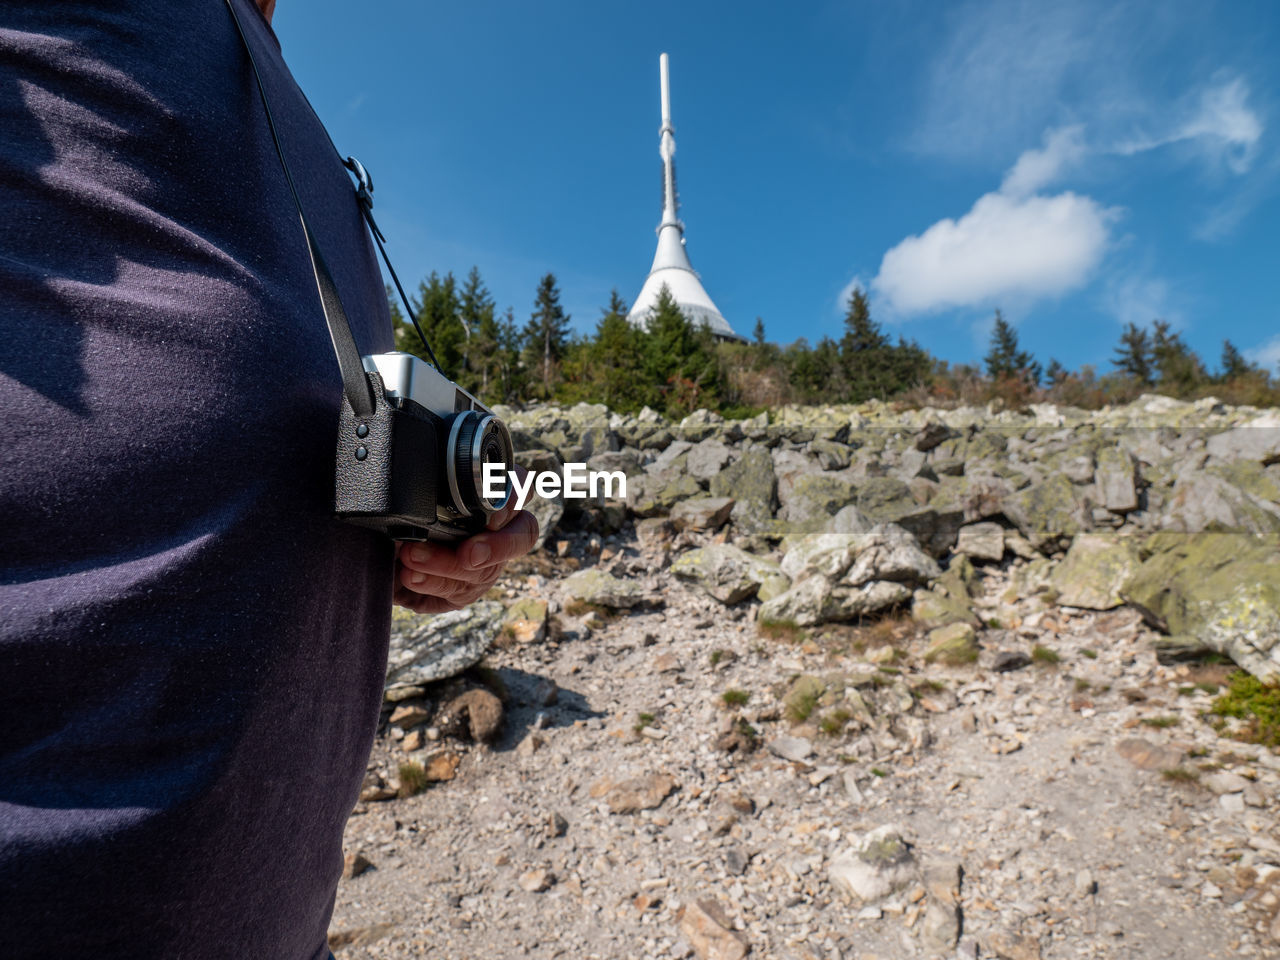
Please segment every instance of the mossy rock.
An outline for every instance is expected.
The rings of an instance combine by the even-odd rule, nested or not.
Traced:
[[[1112,609],[1124,604],[1120,592],[1140,563],[1138,546],[1132,538],[1113,535],[1084,534],[1076,537],[1062,562],[1054,570],[1049,582],[1057,590],[1057,604],[1097,610]]]
[[[1125,601],[1141,611],[1148,623],[1169,634],[1193,636],[1262,679],[1280,679],[1280,537],[1222,533],[1182,534],[1164,531],[1149,538],[1142,549],[1146,558],[1121,591]]]
[[[960,666],[975,663],[978,658],[980,649],[974,628],[969,623],[955,623],[929,631],[928,635],[929,645],[925,652],[924,658],[926,662],[936,662],[953,666]]]

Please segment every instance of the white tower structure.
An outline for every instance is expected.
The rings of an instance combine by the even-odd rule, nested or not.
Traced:
[[[663,161],[663,204],[662,219],[657,229],[657,248],[650,272],[628,315],[629,322],[641,326],[647,325],[651,310],[657,302],[661,288],[665,284],[682,312],[695,324],[705,324],[718,338],[744,340],[727,322],[705,290],[698,274],[693,270],[685,248],[684,223],[679,219],[674,160],[675,147],[674,128],[671,122],[668,55],[663,52],[660,56],[660,78],[661,100],[660,155]]]

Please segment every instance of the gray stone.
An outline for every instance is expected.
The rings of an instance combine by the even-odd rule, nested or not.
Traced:
[[[1121,590],[1125,601],[1139,610],[1150,625],[1174,636],[1193,636],[1262,679],[1280,679],[1280,536],[1259,537],[1224,533],[1206,533],[1195,536],[1161,532],[1149,538],[1143,548],[1148,557]]]
[[[432,615],[414,615],[397,609],[393,622],[388,661],[386,686],[400,688],[410,685],[420,685],[454,676],[479,662],[499,632],[504,614],[503,604],[491,601],[480,601],[461,610]]]
[[[1004,556],[1004,528],[998,523],[989,521],[963,525],[960,529],[954,549],[956,553],[968,556],[973,559],[999,562]]]
[[[1046,553],[1054,551],[1086,528],[1083,504],[1070,480],[1060,474],[1054,474],[1042,482],[1006,497],[1002,507],[1004,513],[1035,548]]]
[[[738,458],[710,480],[709,491],[713,496],[731,496],[737,502],[731,515],[735,528],[748,533],[756,532],[770,524],[776,504],[777,482],[769,449],[759,445],[745,445]]]
[[[814,753],[812,742],[802,737],[781,736],[769,741],[767,746],[770,752],[783,759],[796,762],[803,762]]]
[[[1107,510],[1118,513],[1125,513],[1138,508],[1136,481],[1137,464],[1129,452],[1117,446],[1103,448],[1098,451],[1095,478],[1098,499]]]
[[[564,580],[563,587],[566,595],[581,602],[616,609],[627,609],[639,606],[651,605],[655,599],[643,589],[641,585],[633,580],[621,580],[597,568],[589,568],[576,572]]]
[[[1240,532],[1259,534],[1280,532],[1280,507],[1255,497],[1236,487],[1222,477],[1187,468],[1178,478],[1165,509],[1161,524],[1164,529],[1188,533],[1215,532]]]
[[[697,497],[677,503],[671,511],[670,517],[677,530],[686,529],[712,531],[719,529],[728,519],[736,502],[730,497]]]
[[[832,884],[859,902],[871,904],[905,888],[918,881],[919,869],[911,850],[896,826],[886,825],[869,832],[855,842],[850,850],[839,856],[832,862],[829,873]]]
[[[1049,582],[1058,592],[1057,602],[1061,605],[1098,610],[1107,610],[1122,605],[1121,591],[1141,562],[1137,545],[1131,538],[1097,534],[1081,534],[1074,539],[1064,559],[1054,570]]]
[[[1280,413],[1272,411],[1259,416],[1245,425],[1211,436],[1205,446],[1210,455],[1221,460],[1248,460],[1267,464],[1280,462]]]
[[[705,439],[691,448],[688,453],[686,468],[691,475],[700,479],[708,480],[720,473],[730,461],[733,451],[718,439]]]
[[[679,578],[696,582],[711,596],[725,604],[734,604],[753,597],[765,581],[780,574],[778,564],[764,560],[730,544],[711,544],[706,547],[695,549],[682,554],[672,565],[671,572]]]

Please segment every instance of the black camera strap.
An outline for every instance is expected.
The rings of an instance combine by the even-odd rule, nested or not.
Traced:
[[[249,59],[266,116],[270,133],[304,231],[322,308],[344,384],[344,392],[353,411],[359,416],[371,416],[375,407],[375,401],[363,367],[363,362],[335,283],[305,216],[298,192],[287,163],[267,97],[266,90],[250,45],[232,0],[225,0]],[[363,168],[351,158],[344,164],[356,173],[360,182],[356,195],[362,214],[369,225],[379,249],[408,308],[409,303],[391,266],[383,245],[383,238],[372,217],[371,184]],[[423,336],[423,342],[432,361],[439,368],[433,352]],[[410,317],[421,338],[422,332],[410,307]]]

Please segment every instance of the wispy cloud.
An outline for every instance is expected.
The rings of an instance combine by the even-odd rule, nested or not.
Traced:
[[[1280,373],[1280,333],[1267,341],[1245,351],[1247,359],[1272,373]]]
[[[1085,64],[1118,62],[1099,55],[1108,35],[1105,9],[1090,9],[1088,4],[1047,4],[1025,0],[971,3],[951,8],[948,36],[927,71],[921,116],[908,144],[914,151],[954,159],[972,159],[1010,153],[1048,123],[1061,122],[1061,92],[1069,77]]]
[[[1025,152],[1007,173],[999,190],[981,196],[969,211],[957,219],[942,219],[917,236],[909,236],[885,254],[872,287],[890,309],[900,314],[914,314],[952,307],[979,306],[1007,296],[1024,303],[1065,293],[1083,285],[1095,270],[1110,239],[1110,225],[1120,213],[1085,196],[1069,191],[1050,196],[1034,192],[1057,178],[1063,169],[1084,154],[1082,131],[1077,126],[1047,133],[1042,147]]]
[[[1181,143],[1194,143],[1200,153],[1212,164],[1221,164],[1237,175],[1246,173],[1254,161],[1264,127],[1261,119],[1249,103],[1249,86],[1242,78],[1219,75],[1212,83],[1196,92],[1192,105],[1173,112],[1184,114],[1174,117],[1158,132],[1144,132],[1117,143],[1113,150],[1123,156]]]
[[[1186,320],[1182,310],[1176,307],[1169,283],[1164,279],[1141,272],[1113,276],[1108,279],[1103,289],[1102,300],[1104,309],[1123,325],[1134,324],[1140,327],[1147,327],[1156,319],[1167,321],[1175,329],[1183,327]]]

